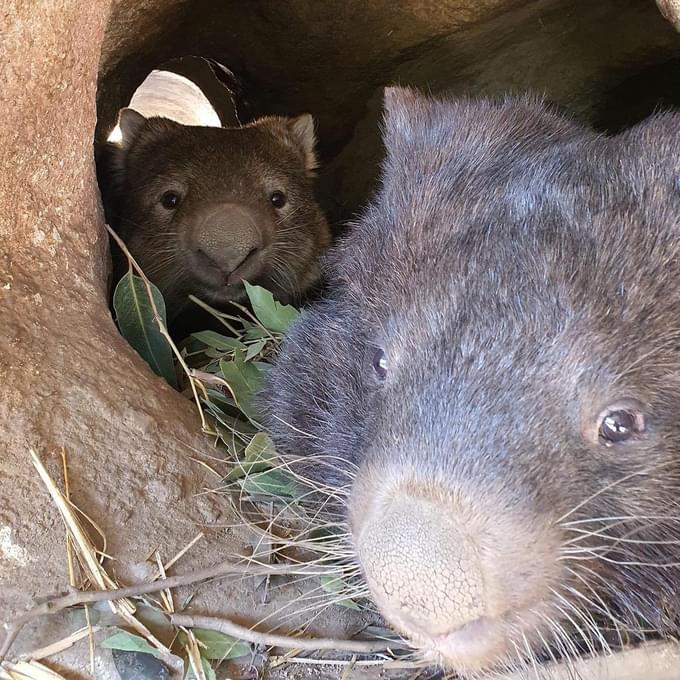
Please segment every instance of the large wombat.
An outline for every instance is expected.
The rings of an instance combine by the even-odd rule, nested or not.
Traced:
[[[330,240],[329,225],[313,197],[312,176],[315,164],[313,120],[308,114],[295,118],[268,117],[239,128],[186,126],[161,117],[146,118],[132,109],[124,109],[120,114],[121,143],[108,145],[109,216],[114,226],[147,275],[163,291],[171,318],[181,311],[190,293],[216,306],[244,298],[243,279],[268,287],[282,301],[297,297],[318,280],[318,257]]]
[[[651,629],[663,634],[679,632],[680,533],[680,116],[660,115],[613,139],[596,135],[530,99],[438,101],[395,88],[386,92],[386,160],[379,194],[332,259],[329,297],[303,313],[285,344],[264,399],[271,405],[270,427],[283,454],[310,456],[308,470],[343,498],[354,553],[373,597],[385,617],[429,657],[463,672],[597,650]]]

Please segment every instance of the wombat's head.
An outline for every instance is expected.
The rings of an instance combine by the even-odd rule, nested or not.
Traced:
[[[661,115],[616,138],[597,137],[529,99],[503,101],[436,101],[405,90],[389,90],[386,99],[386,156],[381,190],[332,260],[330,297],[303,313],[284,346],[267,393],[271,429],[283,454],[309,456],[311,474],[342,490],[353,550],[374,599],[386,618],[429,656],[463,672],[600,648],[643,629],[666,632],[678,629],[680,537],[680,117]]]
[[[218,306],[244,297],[243,280],[266,286],[284,301],[303,292],[319,278],[318,257],[330,240],[329,226],[314,198],[311,178],[315,164],[313,119],[308,114],[295,118],[268,117],[241,128],[184,126],[164,118],[146,118],[132,109],[122,109],[119,120],[122,142],[109,145],[112,192],[111,221],[145,272],[164,294],[171,314],[178,312],[190,293]]]

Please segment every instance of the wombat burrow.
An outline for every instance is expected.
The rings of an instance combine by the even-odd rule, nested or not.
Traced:
[[[436,100],[394,87],[386,91],[385,158],[381,189],[330,258],[328,296],[303,312],[285,342],[262,399],[278,449],[343,504],[350,539],[348,546],[381,613],[427,658],[466,673],[597,651],[654,633],[664,636],[679,633],[680,533],[678,506],[680,469],[680,115],[660,114],[617,136],[608,138],[585,129],[532,98]]]
[[[269,288],[281,301],[296,300],[319,279],[319,256],[330,242],[330,228],[313,195],[313,173],[316,164],[314,124],[311,116],[262,118],[241,127],[225,128],[183,125],[163,117],[148,118],[130,108],[121,110],[119,119],[122,141],[107,144],[103,164],[108,218],[148,277],[162,290],[171,321],[189,304],[189,293],[218,308],[245,298],[243,280]],[[123,257],[114,259],[115,279],[127,268]]]

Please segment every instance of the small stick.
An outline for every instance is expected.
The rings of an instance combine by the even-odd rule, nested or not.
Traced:
[[[165,573],[170,568],[193,547],[200,539],[204,537],[204,532],[201,531],[183,548],[172,558],[165,564],[163,566],[163,577],[166,578]],[[155,580],[161,577],[161,572],[159,571],[152,580]]]
[[[175,625],[190,628],[196,627],[216,631],[238,639],[261,645],[309,651],[330,650],[369,654],[388,651],[403,646],[398,642],[349,640],[326,638],[303,638],[285,635],[258,632],[223,618],[207,616],[193,616],[181,614],[176,614],[171,617],[171,622]]]
[[[67,526],[65,525],[67,557],[69,582],[70,586],[75,588],[76,584],[75,579],[75,573],[73,559],[73,553],[72,538]],[[64,495],[68,503],[71,503],[66,452],[64,447],[61,447],[61,453],[64,481]]]
[[[160,591],[167,588],[176,588],[215,578],[219,578],[237,574],[246,575],[278,574],[301,575],[321,575],[335,572],[331,569],[316,566],[308,567],[284,564],[272,565],[241,563],[224,561],[210,567],[158,581],[144,583],[112,590],[92,591],[78,591],[48,599],[41,604],[35,606],[12,622],[4,624],[6,635],[0,649],[0,662],[4,659],[17,636],[25,624],[40,617],[58,612],[69,607],[90,603],[123,599]]]
[[[91,623],[90,610],[88,605],[84,605],[84,609],[86,620],[86,626],[88,634],[88,641],[90,660],[90,672],[93,676],[95,668],[95,647],[94,634],[95,630]]]
[[[391,661],[384,659],[377,659],[357,660],[354,655],[351,659],[321,659],[305,657],[289,657],[285,656],[277,656],[269,657],[270,667],[275,667],[288,664],[313,665],[322,666],[340,666],[354,668],[352,667],[359,667],[384,666]]]

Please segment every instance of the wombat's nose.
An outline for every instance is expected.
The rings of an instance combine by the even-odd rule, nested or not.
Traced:
[[[358,556],[363,567],[368,584],[381,607],[390,619],[410,630],[418,630],[429,636],[442,635],[476,620],[484,615],[484,580],[475,545],[465,531],[448,512],[443,512],[440,504],[426,498],[396,494],[380,512],[373,512],[361,529],[357,541]]]
[[[214,266],[220,269],[227,278],[245,263],[263,247],[262,237],[255,216],[248,209],[238,205],[228,204],[213,211],[200,222],[195,229],[193,243],[194,249]]]

